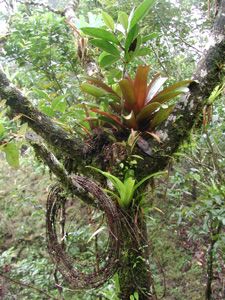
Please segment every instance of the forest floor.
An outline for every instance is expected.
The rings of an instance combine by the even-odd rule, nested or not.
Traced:
[[[40,165],[29,161],[29,156],[22,159],[23,162],[20,169],[15,169],[8,166],[2,156],[0,156],[0,271],[2,267],[5,274],[10,275],[11,269],[15,266],[20,266],[23,270],[17,271],[18,279],[22,276],[26,277],[26,271],[28,276],[39,276],[39,286],[45,287],[46,283],[54,280],[53,278],[49,279],[38,271],[38,265],[45,264],[45,269],[48,261],[45,242],[45,207],[49,186],[53,183],[48,172]],[[178,225],[175,217],[173,217],[173,212],[177,205],[170,200],[163,198],[158,192],[154,205],[162,210],[163,214],[156,211],[149,213],[149,241],[152,246],[151,251],[152,262],[151,265],[152,272],[155,279],[155,285],[159,298],[170,300],[204,300],[204,291],[207,279],[206,270],[207,236],[202,239],[198,237],[194,240],[189,237],[191,224],[181,223]],[[16,284],[6,278],[0,276],[0,299],[46,299],[46,297],[28,295],[23,293],[23,286],[17,285],[17,289],[11,287]],[[224,261],[217,260],[214,266],[213,300],[225,299],[225,276]],[[49,273],[52,278],[52,266],[44,271]],[[90,299],[100,299],[98,295]],[[35,260],[35,266],[32,265],[32,260]],[[28,262],[28,253],[31,258]],[[4,259],[9,259],[7,264]],[[181,201],[187,201],[187,199],[181,199]]]

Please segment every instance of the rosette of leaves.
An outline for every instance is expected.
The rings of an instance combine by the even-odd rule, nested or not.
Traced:
[[[127,74],[124,79],[120,80],[118,83],[121,93],[119,94],[110,87],[100,80],[90,76],[82,75],[80,77],[87,80],[90,83],[81,83],[81,90],[96,97],[104,97],[106,96],[111,99],[110,106],[115,113],[114,114],[94,108],[90,109],[112,120],[122,126],[143,132],[144,131],[151,130],[164,121],[170,114],[175,104],[167,104],[167,102],[184,92],[186,85],[193,80],[187,80],[176,83],[160,91],[167,78],[159,76],[162,74],[157,74],[149,84],[147,83],[148,79],[149,65],[145,66],[138,66],[134,80]]]

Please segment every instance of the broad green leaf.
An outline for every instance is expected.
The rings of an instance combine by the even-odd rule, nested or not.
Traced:
[[[39,108],[41,109],[40,110],[44,113],[50,117],[54,117],[55,116],[55,112],[49,107],[43,106]]]
[[[153,33],[147,36],[142,37],[142,43],[145,43],[149,40],[151,40],[159,36],[159,33]]]
[[[102,11],[102,16],[104,21],[108,28],[112,30],[113,32],[114,30],[114,22],[111,16],[107,14],[108,13]]]
[[[139,49],[139,50],[137,54],[137,56],[145,56],[151,53],[153,51],[149,48],[143,48]]]
[[[146,119],[150,119],[149,118],[155,110],[157,110],[160,106],[161,108],[161,104],[157,102],[153,102],[155,103],[151,103],[144,107],[137,116],[136,119],[137,123],[142,122]]]
[[[125,101],[125,107],[130,110],[132,110],[136,113],[138,109],[137,104],[136,97],[133,88],[130,83],[127,79],[124,79],[119,82],[119,85],[121,89],[124,101]]]
[[[0,124],[0,136],[2,136],[5,131],[5,129],[3,125],[4,124]]]
[[[64,102],[60,102],[55,106],[55,110],[56,110],[62,113],[65,113],[67,106],[68,105]]]
[[[68,94],[64,94],[66,95],[61,95],[52,100],[51,107],[53,110],[57,108],[56,107],[60,101],[64,99],[64,98],[68,96]]]
[[[104,83],[100,80],[94,77],[86,75],[79,75],[79,78],[83,79],[82,78],[87,80],[99,86],[105,90],[106,91],[112,94],[115,94],[118,98],[119,99],[120,99],[119,95],[110,87]]]
[[[146,0],[142,2],[143,3],[139,5],[134,12],[130,25],[130,29],[131,28],[142,19],[146,16],[153,5],[155,4],[156,0]]]
[[[116,36],[112,33],[106,30],[98,28],[89,27],[81,28],[81,29],[83,32],[83,33],[92,37],[99,38],[108,41],[110,41],[118,45],[119,43],[119,41]]]
[[[87,83],[82,83],[80,87],[80,90],[96,97],[101,97],[107,94],[108,93],[101,88],[99,88],[91,84]]]
[[[128,27],[128,17],[126,13],[124,12],[119,12],[118,15],[118,19],[121,24],[126,31]]]
[[[142,36],[138,35],[130,46],[127,52],[126,51],[125,59],[126,63],[128,63],[132,61],[132,60],[137,54],[140,48],[141,42],[141,37]]]
[[[49,102],[51,101],[51,100],[47,93],[41,90],[34,88],[32,89],[37,93],[43,98]]]
[[[105,67],[110,66],[114,63],[119,60],[119,58],[114,56],[115,55],[107,55],[105,56],[101,59],[99,63],[100,67],[100,68],[104,68]]]
[[[150,124],[149,130],[150,129],[151,129],[155,127],[161,123],[168,118],[169,115],[172,111],[174,107],[174,105],[172,105],[167,108],[166,109],[161,107],[157,113],[155,115],[151,123]]]
[[[136,292],[134,292],[134,296],[136,300],[139,300],[139,294]]]
[[[147,80],[149,68],[151,66],[147,65],[145,66],[138,66],[135,76],[133,87],[136,97],[137,104],[140,110],[141,109],[142,109],[145,103],[146,96],[147,90]]]
[[[138,35],[140,27],[139,29],[139,27],[137,23],[128,33],[127,36],[125,43],[125,49],[126,53],[128,52],[129,48],[130,47],[132,43]]]
[[[12,142],[10,143],[8,143],[3,149],[4,154],[5,152],[6,159],[9,165],[15,168],[19,168],[19,151],[15,144]]]
[[[94,39],[88,42],[92,44],[92,45],[101,49],[104,51],[113,55],[120,58],[120,53],[116,47],[110,43],[106,41],[99,39]]]

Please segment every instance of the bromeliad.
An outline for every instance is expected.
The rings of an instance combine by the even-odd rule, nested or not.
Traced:
[[[93,111],[111,119],[118,124],[122,126],[143,132],[144,131],[151,130],[164,121],[170,114],[175,104],[165,105],[165,103],[184,92],[186,85],[193,80],[186,80],[173,84],[159,92],[159,91],[167,79],[166,77],[161,77],[160,73],[155,76],[148,86],[147,82],[149,69],[149,65],[145,66],[138,66],[134,80],[126,73],[125,78],[118,82],[121,91],[120,95],[107,85],[98,79],[90,76],[80,75],[80,77],[90,82],[90,83],[81,83],[81,90],[96,97],[102,97],[107,95],[110,100],[110,105],[116,114],[112,114],[95,108],[90,109]]]

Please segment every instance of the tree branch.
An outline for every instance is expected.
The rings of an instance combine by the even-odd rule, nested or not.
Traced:
[[[14,116],[22,114],[21,118],[22,122],[28,122],[29,126],[44,139],[48,144],[54,153],[65,156],[71,156],[78,159],[81,158],[81,149],[85,147],[85,144],[81,141],[77,139],[71,137],[71,135],[57,125],[47,116],[38,110],[7,78],[3,71],[0,69],[0,96],[1,100],[6,99],[6,106],[7,104],[11,110],[10,114]]]

